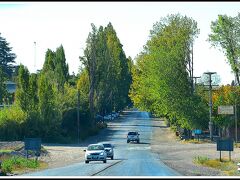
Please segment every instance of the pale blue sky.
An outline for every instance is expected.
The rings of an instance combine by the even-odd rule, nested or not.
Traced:
[[[77,72],[80,64],[78,56],[82,55],[82,50],[85,46],[85,42],[89,32],[91,31],[91,23],[94,23],[98,28],[100,25],[105,26],[110,22],[112,23],[122,44],[126,55],[135,58],[137,54],[141,52],[143,46],[146,42],[153,24],[169,14],[174,14],[179,13],[191,17],[198,22],[198,28],[200,28],[200,36],[195,40],[194,49],[194,76],[200,76],[206,71],[212,71],[216,72],[220,75],[222,84],[231,83],[234,77],[223,53],[216,49],[212,48],[206,40],[210,31],[210,23],[217,19],[217,14],[225,14],[231,16],[236,16],[240,10],[240,2],[24,2],[18,3],[0,2],[0,17],[1,27],[0,32],[3,37],[7,39],[17,56],[16,62],[26,65],[31,72],[35,72],[34,63],[34,40],[36,43],[36,68],[41,69],[44,62],[45,54],[48,48],[54,50],[62,44],[65,50],[66,57],[70,72]]]

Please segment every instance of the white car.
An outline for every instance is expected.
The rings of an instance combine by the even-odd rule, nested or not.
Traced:
[[[83,150],[85,151],[85,163],[89,163],[89,161],[103,161],[103,163],[106,163],[107,159],[107,153],[105,152],[103,144],[90,144],[89,146],[88,144],[87,150]]]
[[[136,131],[130,131],[129,133],[128,131],[127,139],[127,143],[129,143],[131,141],[136,141],[138,144],[140,141],[139,135],[141,135]]]
[[[113,161],[114,155],[114,149],[113,151],[114,146],[110,143],[109,143],[105,142],[107,143],[102,143],[104,147],[106,154],[107,152],[107,157],[110,157]]]

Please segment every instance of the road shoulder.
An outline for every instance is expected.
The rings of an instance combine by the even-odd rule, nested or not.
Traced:
[[[218,158],[219,153],[216,150],[216,144],[209,143],[205,144],[199,144],[183,143],[177,140],[173,132],[171,132],[170,128],[165,125],[164,121],[157,119],[153,119],[152,121],[153,133],[152,131],[151,146],[152,152],[157,153],[161,161],[184,176],[222,176],[222,172],[213,168],[204,167],[199,165],[194,164],[193,161],[194,157],[199,156],[207,156],[211,158]]]

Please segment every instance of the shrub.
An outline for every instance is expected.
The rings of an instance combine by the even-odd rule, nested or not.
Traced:
[[[39,162],[35,160],[31,159],[27,159],[23,157],[19,156],[13,156],[9,158],[4,160],[2,164],[2,170],[4,174],[11,173],[14,169],[21,168],[35,168],[39,167]]]
[[[200,164],[204,164],[205,163],[210,159],[208,157],[202,156],[196,156],[198,157],[194,157],[194,162]]]
[[[22,111],[21,108],[15,105],[14,106],[0,110],[0,139],[3,140],[18,140],[22,138],[22,126],[21,128],[22,123],[26,121],[27,117],[27,114]]]

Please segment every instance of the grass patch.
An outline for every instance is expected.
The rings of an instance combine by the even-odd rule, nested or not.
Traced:
[[[14,150],[5,149],[1,149],[0,151],[0,155],[2,153],[10,153]]]
[[[27,169],[35,169],[39,167],[40,167],[40,162],[35,160],[36,159],[27,159],[23,157],[19,156],[10,156],[12,157],[7,156],[1,159],[3,160],[2,164],[2,170],[3,174],[12,173],[17,170],[17,171]]]
[[[186,140],[181,140],[182,143],[186,143],[199,144],[211,143],[211,141],[207,139],[198,139],[200,140],[196,139],[188,139]]]
[[[239,148],[240,148],[240,143],[234,143],[234,147]]]
[[[237,163],[240,161],[229,161],[229,159],[224,159],[223,157],[221,162],[219,159],[211,159],[205,156],[197,156],[196,158],[195,156],[193,162],[196,164],[200,164],[200,165],[217,169],[222,171],[225,175],[230,176],[239,176],[240,174],[237,169]]]

